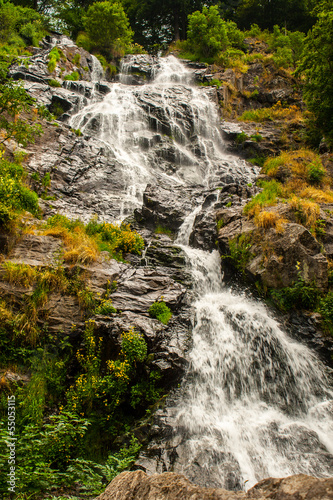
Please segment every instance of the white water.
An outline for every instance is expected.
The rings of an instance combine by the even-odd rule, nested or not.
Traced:
[[[92,56],[92,61],[91,80],[93,82],[98,82],[103,79],[104,73],[102,66],[99,60],[93,55]]]
[[[94,102],[80,110],[69,122],[72,127],[90,135],[95,134],[111,150],[116,162],[121,165],[120,172],[123,189],[118,195],[121,201],[120,220],[142,205],[142,196],[147,183],[155,179],[176,184],[209,184],[212,180],[212,173],[220,168],[224,171],[235,172],[236,162],[238,175],[253,181],[254,169],[249,168],[244,161],[231,158],[227,162],[222,137],[218,126],[220,120],[216,108],[207,90],[190,85],[193,73],[172,55],[167,58],[159,59],[154,72],[156,76],[152,82],[142,86],[128,85],[126,76],[129,63],[124,63],[120,83],[112,84],[110,93],[100,102]],[[166,166],[167,160],[164,159],[164,152],[157,151],[158,146],[167,140],[174,159],[171,165]]]
[[[181,451],[174,467],[198,483],[229,488],[247,487],[267,476],[282,476],[302,472],[319,476],[333,475],[333,394],[328,384],[326,368],[308,348],[290,339],[281,329],[262,304],[232,292],[223,286],[220,269],[220,258],[217,251],[210,253],[190,248],[188,242],[195,216],[200,210],[199,206],[186,220],[179,232],[177,242],[185,251],[194,281],[195,313],[192,350],[189,354],[190,368],[181,390],[181,396],[170,423],[181,438]],[[223,172],[252,181],[254,172],[245,162],[226,155],[219,129],[219,116],[208,90],[191,86],[191,72],[173,56],[157,60],[153,82],[140,86],[127,85],[126,68],[120,82],[112,85],[111,91],[102,102],[90,104],[72,118],[71,127],[96,135],[112,153],[122,179],[123,190],[115,194],[122,218],[141,205],[143,192],[148,182],[159,182],[169,185],[200,185],[204,187],[218,186],[218,174]],[[173,160],[165,159],[159,146],[167,141],[171,145]]]
[[[217,251],[210,253],[188,247],[188,241],[191,230],[192,213],[181,227],[177,242],[185,251],[195,284],[195,326],[193,332],[193,346],[189,355],[190,367],[184,384],[182,397],[174,417],[175,432],[179,431],[187,436],[185,446],[188,462],[179,469],[189,476],[204,449],[206,458],[201,467],[201,474],[205,476],[204,484],[221,485],[229,488],[237,485],[249,487],[264,477],[281,477],[297,473],[304,473],[317,476],[329,476],[333,474],[333,391],[329,386],[326,368],[308,348],[289,338],[271,317],[263,304],[232,292],[223,286],[220,270],[220,257]],[[220,462],[213,457],[220,457],[222,452],[224,458]]]

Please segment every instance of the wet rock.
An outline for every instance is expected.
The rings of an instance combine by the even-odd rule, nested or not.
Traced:
[[[130,268],[124,273],[123,273],[116,292],[112,294],[113,305],[118,309],[143,313],[147,313],[149,308],[155,301],[160,300],[163,296],[163,301],[174,311],[179,308],[184,298],[186,290],[183,286],[178,283],[174,283],[170,278],[162,275],[156,270],[141,268],[136,269]]]
[[[196,248],[200,248],[204,250],[210,251],[216,248],[217,244],[217,232],[216,227],[215,212],[212,210],[208,211],[204,211],[197,215],[195,219],[192,232],[190,236],[190,245]]]
[[[129,55],[125,56],[122,60],[122,71],[123,73],[141,77],[145,80],[148,79],[148,80],[152,78],[156,71],[158,66],[158,59],[153,56],[148,55],[144,54],[138,54],[136,55]],[[130,83],[129,81],[125,83]]]
[[[48,80],[58,78],[63,79],[75,71],[79,73],[80,79],[90,81],[94,65],[93,56],[83,49],[76,46],[69,38],[62,36],[57,36],[53,37],[46,37],[45,41],[42,45],[42,48],[37,51],[37,53],[28,58],[22,58],[17,62],[13,63],[9,69],[9,76],[15,80],[21,79],[25,81],[47,84]],[[50,52],[56,45],[61,54],[61,59],[57,63],[55,69],[50,73],[48,66],[50,58],[49,56]],[[79,55],[79,61],[76,62],[75,56]]]
[[[136,219],[141,223],[145,222],[150,227],[155,228],[161,226],[174,231],[178,229],[184,221],[186,216],[193,210],[193,202],[190,190],[185,188],[181,189],[176,187],[172,190],[156,185],[148,184],[143,197],[143,206],[141,212],[136,211]]]
[[[6,387],[8,388],[12,385],[16,386],[17,385],[22,385],[27,384],[30,380],[30,376],[26,374],[22,374],[14,372],[10,370],[6,370],[6,371],[1,370],[0,373],[0,388],[2,389]]]
[[[204,488],[194,485],[184,475],[167,472],[149,477],[141,470],[130,472],[124,472],[116,477],[96,500],[174,500],[178,499],[185,500],[289,500],[329,500],[333,494],[333,479],[319,479],[302,474],[280,479],[269,478],[261,481],[246,493],[242,491],[233,492],[222,489]]]
[[[42,315],[47,318],[46,321],[39,322],[41,327],[47,324],[48,332],[69,335],[76,329],[84,328],[84,312],[81,308],[76,297],[70,296],[65,296],[58,294],[51,294],[46,305],[41,310]]]

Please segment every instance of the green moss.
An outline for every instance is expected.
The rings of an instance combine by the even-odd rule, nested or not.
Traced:
[[[62,59],[66,59],[62,50],[56,47],[54,47],[50,52],[48,57],[49,59],[48,66],[48,70],[51,74],[55,69],[58,61],[59,62]]]

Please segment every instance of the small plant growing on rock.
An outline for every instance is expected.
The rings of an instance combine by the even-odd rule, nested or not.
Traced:
[[[247,140],[248,140],[249,136],[248,138],[247,134],[243,131],[237,135],[236,139],[236,143],[238,144],[242,144]]]
[[[80,78],[80,73],[79,75],[78,71],[73,71],[73,72],[69,74],[64,77],[64,80],[73,81],[78,81]]]
[[[64,52],[63,54],[62,50],[56,47],[54,47],[50,52],[48,57],[49,57],[48,67],[48,71],[51,73],[55,70],[57,62],[61,61],[59,60],[61,59],[65,59]]]
[[[275,212],[263,211],[258,214],[258,215],[255,219],[255,223],[260,227],[266,229],[273,228],[279,233],[283,232],[285,223],[289,221],[283,218],[277,213]]]
[[[112,305],[112,301],[108,299],[102,299],[101,303],[97,306],[94,312],[96,314],[98,314],[108,316],[117,312],[117,309]]]
[[[320,184],[323,179],[325,176],[326,172],[321,163],[321,161],[314,161],[308,165],[307,168],[307,178],[309,183],[312,184]]]
[[[150,316],[157,319],[163,323],[163,324],[167,324],[169,321],[172,315],[170,308],[166,305],[164,301],[159,301],[154,303],[153,303],[148,310]]]
[[[49,86],[54,87],[61,87],[61,83],[57,80],[53,79],[49,79],[48,82]]]

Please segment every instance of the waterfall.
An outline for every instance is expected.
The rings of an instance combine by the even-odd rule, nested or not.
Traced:
[[[92,57],[92,62],[91,77],[91,81],[94,82],[98,82],[103,79],[104,73],[103,67],[102,66],[99,60],[93,54]]]
[[[197,206],[180,229],[176,243],[183,249],[193,280],[194,312],[193,343],[189,356],[188,372],[169,409],[166,424],[174,430],[172,438],[164,443],[166,452],[172,459],[162,467],[184,474],[198,484],[209,486],[223,486],[230,489],[245,488],[268,476],[280,477],[300,472],[320,476],[333,475],[333,392],[329,385],[327,369],[307,347],[289,338],[262,303],[231,291],[224,286],[221,276],[219,253],[190,248],[189,239],[195,217],[202,207]],[[258,170],[244,161],[226,154],[219,127],[219,118],[212,90],[192,84],[192,72],[173,56],[162,59],[154,58],[153,81],[140,85],[132,85],[126,76],[131,60],[123,64],[123,75],[101,102],[91,103],[71,118],[71,126],[97,138],[110,153],[110,174],[117,178],[117,185],[113,192],[113,202],[119,209],[118,215],[121,220],[142,204],[143,192],[148,182],[171,186],[198,186],[203,189],[219,187],[226,176],[252,183]]]
[[[86,106],[70,119],[71,128],[80,129],[83,133],[96,136],[110,152],[114,160],[114,165],[121,188],[114,191],[114,204],[119,207],[119,220],[133,213],[133,209],[141,207],[143,192],[148,182],[158,182],[173,185],[185,184],[190,185],[219,186],[219,181],[222,175],[229,173],[233,176],[253,181],[256,169],[247,165],[245,161],[226,156],[222,137],[219,128],[219,118],[216,105],[212,102],[210,89],[195,87],[192,82],[192,72],[173,56],[158,59],[153,67],[154,79],[147,84],[138,86],[127,84],[126,74],[129,66],[129,62],[122,65],[124,73],[119,82],[111,85],[111,90],[101,102],[94,102]]]
[[[289,338],[270,316],[264,304],[235,293],[223,286],[220,271],[220,258],[217,250],[211,253],[188,247],[188,241],[194,214],[191,214],[181,228],[177,241],[186,254],[193,278],[195,290],[193,344],[189,357],[189,369],[173,413],[172,422],[175,436],[186,436],[181,445],[182,453],[186,458],[186,463],[174,464],[174,469],[204,485],[219,486],[234,489],[251,486],[264,477],[281,477],[297,473],[303,473],[318,476],[330,476],[333,472],[333,391],[329,386],[327,369],[307,347]]]

